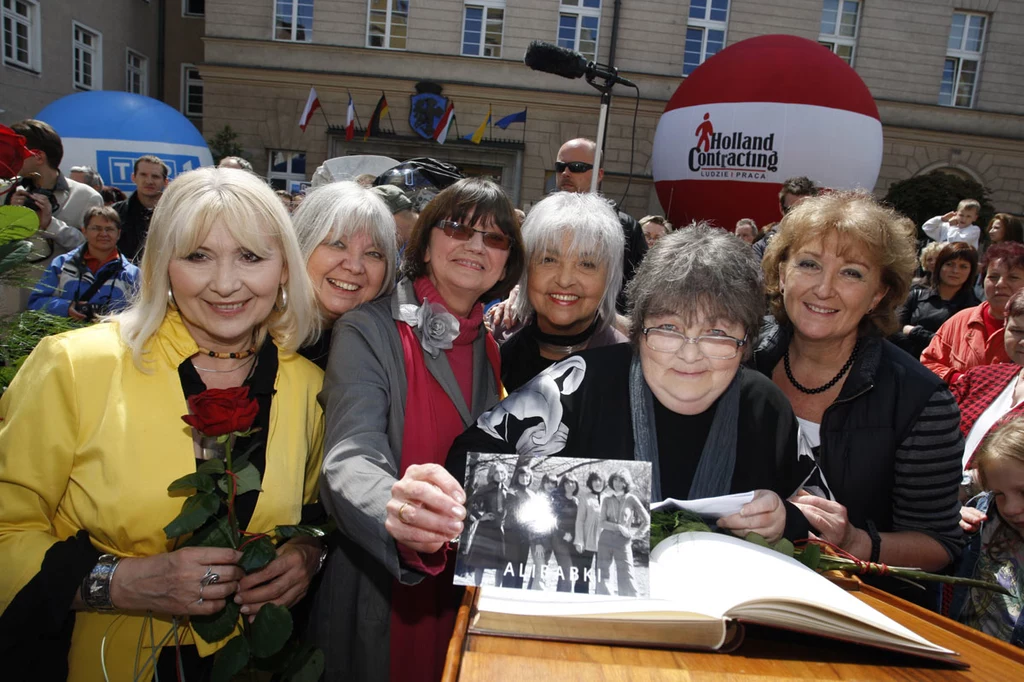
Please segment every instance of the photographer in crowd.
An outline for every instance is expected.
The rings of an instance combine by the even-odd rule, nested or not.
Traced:
[[[85,214],[85,244],[71,252],[55,258],[33,290],[28,301],[28,308],[83,321],[92,321],[96,316],[118,311],[126,307],[137,285],[140,271],[117,251],[117,243],[120,233],[120,219],[113,207],[90,207]]]

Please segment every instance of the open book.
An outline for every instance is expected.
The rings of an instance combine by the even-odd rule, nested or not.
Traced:
[[[652,599],[637,599],[561,593],[541,593],[489,587],[482,588],[471,630],[479,633],[644,646],[728,650],[740,645],[744,621],[859,643],[961,665],[953,651],[935,645],[877,611],[792,558],[734,537],[704,532],[678,534],[665,539],[652,551],[650,562]]]

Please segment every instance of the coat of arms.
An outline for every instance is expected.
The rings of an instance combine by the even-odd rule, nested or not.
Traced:
[[[411,128],[423,138],[432,139],[435,130],[447,107],[447,98],[441,96],[442,86],[429,82],[421,82],[416,84],[417,93],[411,96],[411,103],[409,123]]]

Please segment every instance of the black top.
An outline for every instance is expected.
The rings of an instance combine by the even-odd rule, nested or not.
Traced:
[[[536,454],[608,459],[634,459],[634,444],[629,393],[629,370],[634,350],[625,343],[583,351],[556,364],[512,394],[455,440],[445,465],[460,481],[464,477],[466,456],[468,452]],[[760,489],[773,490],[785,500],[793,493],[811,468],[796,462],[797,424],[786,396],[769,379],[741,367],[740,402],[735,470],[730,492],[737,493]],[[689,416],[674,413],[654,402],[662,496],[686,499],[718,403],[701,415]],[[806,521],[793,507],[787,521],[787,537],[806,535]]]
[[[126,258],[136,264],[140,263],[148,232],[150,223],[154,209],[146,208],[137,197],[137,192],[133,192],[126,200],[114,203],[112,207],[119,215],[121,222],[121,232],[117,245],[118,251]]]
[[[556,362],[541,355],[539,342],[546,336],[538,329],[535,314],[531,321],[510,337],[501,345],[501,382],[509,393],[516,390]],[[565,345],[577,345],[593,337],[599,321],[598,317],[583,334],[550,340]]]
[[[942,324],[955,314],[967,308],[977,306],[980,302],[975,295],[971,285],[967,284],[950,300],[943,300],[936,289],[928,287],[916,287],[911,290],[904,305],[899,311],[899,319],[900,329],[890,337],[890,341],[917,358],[929,344],[934,334]],[[903,326],[914,325],[910,334],[903,334]]]
[[[316,341],[301,347],[298,351],[299,354],[312,362],[325,371],[329,357],[333,327],[328,327],[323,330]]]
[[[627,310],[626,285],[631,281],[643,260],[648,248],[642,229],[636,219],[620,210],[616,211],[624,233],[625,240],[622,288],[616,302],[616,308],[619,313],[625,314]]]

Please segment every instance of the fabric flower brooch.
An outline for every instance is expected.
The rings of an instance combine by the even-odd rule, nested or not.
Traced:
[[[436,359],[441,350],[452,349],[454,341],[460,333],[460,327],[458,319],[441,305],[424,301],[423,305],[404,304],[400,305],[400,316],[402,320],[414,328],[418,328],[422,347],[427,352]]]

